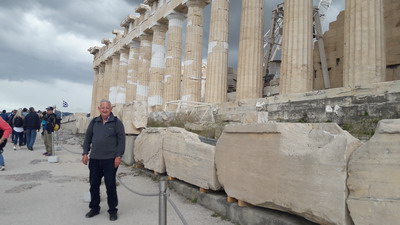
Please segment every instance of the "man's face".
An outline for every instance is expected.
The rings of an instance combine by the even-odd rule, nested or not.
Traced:
[[[98,108],[100,113],[103,118],[106,118],[111,114],[112,108],[110,104],[106,102],[102,102]]]

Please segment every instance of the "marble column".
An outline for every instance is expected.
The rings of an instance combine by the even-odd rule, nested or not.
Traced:
[[[205,98],[205,102],[210,103],[221,103],[227,101],[227,85],[228,63],[228,54],[229,46],[228,42],[229,32],[229,10],[230,0],[212,0],[209,41],[208,50],[206,79]]]
[[[313,0],[285,0],[284,2],[285,14],[283,27],[282,44],[282,58],[280,84],[280,94],[300,93],[304,92],[311,91],[313,86],[312,82],[313,76],[313,35],[312,31],[313,27]]]
[[[384,25],[383,0],[346,0],[344,26],[344,54],[343,83],[344,87],[356,87],[372,83],[384,82],[385,78],[386,64]]]
[[[264,0],[242,0],[242,8],[240,30],[240,34],[238,58],[237,90],[236,95],[236,100],[239,100],[253,98],[258,98],[262,97],[262,89],[263,87],[262,78],[264,74],[263,67],[263,38],[264,34],[263,30],[264,18]]]
[[[98,115],[98,113],[97,106],[99,105],[100,99],[101,101],[104,97],[103,98],[104,90],[104,86],[105,68],[105,62],[102,62],[99,66],[99,73],[97,85],[96,98],[94,112],[96,113],[93,115]]]
[[[201,87],[202,65],[202,51],[203,29],[203,9],[206,4],[204,0],[190,0],[186,3],[188,7],[188,13],[186,33],[186,41],[184,66],[181,96],[181,100],[189,101],[200,102],[201,94]]]
[[[127,84],[126,99],[126,103],[130,103],[137,99],[136,98],[137,81],[138,77],[139,59],[140,42],[135,40],[129,43],[130,50],[129,48],[129,51],[128,74],[127,81],[126,86]]]
[[[119,68],[118,73],[117,91],[116,100],[116,104],[122,104],[126,103],[126,87],[128,72],[128,66],[129,50],[127,49],[121,49],[120,52]]]
[[[167,26],[163,25],[156,25],[152,27],[153,31],[152,52],[150,73],[149,88],[149,92],[148,101],[149,111],[161,111],[163,104],[163,96],[162,98],[163,90],[163,82],[165,70],[165,56],[166,52],[165,43],[167,28]]]
[[[105,68],[104,75],[103,88],[102,99],[109,99],[110,81],[111,83],[112,75],[111,73],[112,69],[112,61],[111,56],[109,59],[108,57],[106,61],[105,62]]]
[[[164,103],[180,99],[181,78],[182,70],[181,66],[182,54],[182,32],[183,22],[185,18],[182,14],[178,13],[174,13],[167,16],[168,21],[169,19],[168,28],[167,53],[166,56],[166,69],[163,82],[164,86],[163,95]],[[176,107],[172,106],[168,106],[168,110],[172,110]]]
[[[136,99],[137,100],[143,101],[147,101],[148,96],[149,74],[150,67],[151,61],[151,47],[152,35],[144,34],[139,37],[140,39],[140,45],[139,66],[139,71],[137,84]]]
[[[97,90],[98,81],[99,73],[99,69],[100,68],[96,67],[94,69],[93,83],[92,88],[92,94],[91,109],[90,114],[92,118],[94,114],[95,115],[96,102]]]
[[[118,78],[119,66],[120,56],[119,52],[115,52],[112,56],[111,78],[110,80],[109,99],[112,104],[115,104],[116,102],[117,90]]]

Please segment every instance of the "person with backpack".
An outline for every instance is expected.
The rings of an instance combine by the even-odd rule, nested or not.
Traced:
[[[3,119],[3,120],[7,121],[8,117],[6,110],[2,110],[1,116]]]
[[[106,100],[101,100],[99,108],[100,116],[93,119],[90,123],[87,129],[83,146],[82,162],[85,165],[89,164],[89,174],[91,201],[89,205],[90,211],[85,216],[86,218],[90,218],[100,213],[100,186],[103,175],[104,177],[106,187],[109,218],[112,222],[118,219],[117,210],[118,200],[116,184],[116,174],[125,150],[125,132],[123,123],[116,117],[112,113],[112,107],[110,101]],[[88,155],[90,151],[90,160]]]
[[[35,142],[36,138],[36,134],[40,131],[40,123],[41,123],[40,119],[38,115],[35,111],[33,107],[30,107],[29,109],[29,113],[25,116],[24,123],[24,127],[26,135],[27,142],[26,143],[29,150],[33,151],[33,146]]]
[[[10,126],[13,127],[13,126],[12,122],[17,111],[15,108],[8,116],[7,121]]]
[[[19,149],[21,149],[21,147],[23,144],[23,136],[24,130],[23,126],[24,122],[22,115],[22,109],[19,109],[13,118],[12,122],[13,128],[13,136],[14,150],[18,149],[17,148],[17,143],[19,143],[18,148]]]
[[[12,131],[12,129],[8,123],[1,117],[0,118],[0,156],[0,171],[4,171],[5,169],[5,164],[3,154],[2,156],[3,150],[7,142],[7,138],[8,138]]]
[[[53,111],[54,109],[54,108],[50,106],[46,108],[47,112],[46,119],[46,129],[44,132],[44,139],[46,151],[46,152],[42,154],[46,156],[51,156],[53,151],[52,134],[54,132],[54,128],[56,123],[56,116]]]

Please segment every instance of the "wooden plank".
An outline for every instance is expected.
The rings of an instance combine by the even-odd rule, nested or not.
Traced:
[[[236,198],[230,197],[228,195],[227,200],[227,202],[230,203],[234,203],[238,201]]]
[[[239,200],[238,201],[238,206],[242,207],[246,207],[249,206],[249,203]]]

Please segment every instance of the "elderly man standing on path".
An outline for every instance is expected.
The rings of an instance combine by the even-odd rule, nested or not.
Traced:
[[[89,162],[90,178],[90,185],[91,201],[89,205],[90,210],[86,215],[87,219],[100,213],[100,186],[102,177],[104,177],[107,193],[107,201],[109,208],[108,212],[110,221],[114,221],[118,219],[117,210],[118,200],[116,186],[116,173],[125,149],[125,131],[122,122],[112,114],[112,107],[110,101],[106,100],[101,100],[98,108],[100,113],[100,117],[95,117],[90,123],[87,129],[83,146],[82,162],[86,166]],[[90,160],[88,155],[90,151]]]

